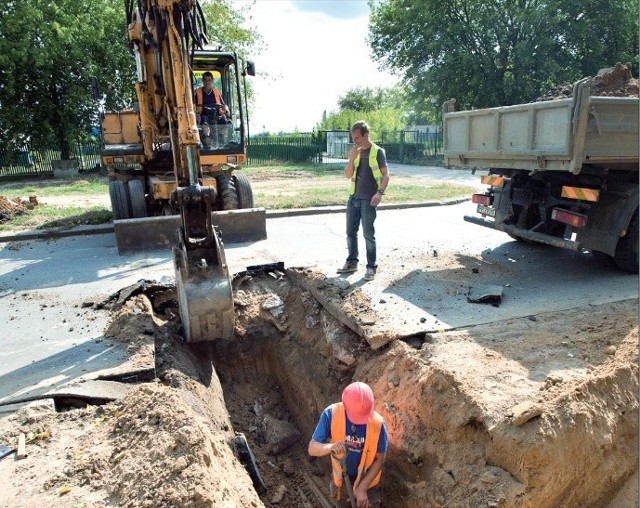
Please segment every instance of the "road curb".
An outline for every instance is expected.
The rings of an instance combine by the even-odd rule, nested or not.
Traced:
[[[57,229],[35,230],[12,233],[0,234],[0,243],[34,240],[52,240],[69,237],[114,233],[114,227],[112,223],[109,224],[89,225],[83,225],[68,229]],[[329,206],[327,207],[322,207],[282,210],[266,210],[266,218],[281,218],[310,215],[345,213],[346,206]],[[389,204],[382,204],[378,205],[378,210],[392,210],[451,205],[458,204],[466,201],[470,198],[454,198],[446,200],[415,203]]]

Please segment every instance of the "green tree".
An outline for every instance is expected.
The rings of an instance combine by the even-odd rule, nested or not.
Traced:
[[[401,111],[389,107],[365,112],[346,109],[328,114],[322,122],[316,126],[316,130],[350,130],[352,125],[357,121],[364,120],[369,124],[372,138],[377,139],[382,132],[403,130],[406,124],[404,117]]]
[[[357,87],[349,90],[338,99],[338,112],[323,113],[322,121],[316,125],[316,130],[349,130],[355,121],[364,120],[370,125],[372,137],[378,136],[382,131],[397,131],[405,128],[407,120],[407,108],[404,89],[397,85],[389,88],[379,87],[374,88],[366,87]]]
[[[64,159],[69,157],[71,143],[89,134],[91,126],[97,121],[98,111],[91,94],[91,76],[98,77],[107,110],[116,110],[132,106],[134,99],[135,63],[130,53],[126,29],[126,14],[123,0],[11,0],[0,5],[0,140],[4,145],[19,144],[28,138],[38,145],[56,144]],[[241,27],[245,15],[240,11],[234,11],[230,0],[205,0],[202,4],[211,44],[221,44],[224,48],[244,54],[259,43],[259,38],[252,30]]]
[[[202,8],[207,24],[207,34],[210,44],[215,45],[220,44],[226,51],[236,51],[244,57],[249,58],[257,53],[263,41],[261,36],[255,28],[246,26],[249,15],[251,4],[235,4],[230,0],[201,0]]]
[[[533,100],[553,85],[593,74],[600,68],[610,66],[619,61],[637,61],[638,0],[390,0],[370,1],[371,11],[369,42],[376,60],[385,67],[404,76],[411,100],[416,110],[429,110],[433,98],[438,107],[446,99],[455,97],[462,108],[516,104]]]
[[[340,97],[338,101],[338,105],[341,110],[348,110],[366,112],[390,107],[389,108],[406,109],[406,102],[404,90],[399,86],[384,88],[386,87],[358,87],[348,90],[345,95]]]
[[[89,132],[91,124],[96,120],[96,107],[91,96],[90,77],[94,75],[100,77],[109,98],[107,106],[123,105],[131,97],[130,84],[133,74],[133,65],[128,53],[124,29],[124,11],[121,0],[60,0],[53,2],[46,0],[22,0],[5,2],[0,8],[0,120],[3,142],[10,144],[21,142],[28,138],[39,144],[57,144],[64,158],[69,158],[70,142]]]

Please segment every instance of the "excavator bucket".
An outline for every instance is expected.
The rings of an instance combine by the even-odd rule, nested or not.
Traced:
[[[218,232],[214,227],[214,248],[208,247],[187,249],[184,240],[184,229],[178,228],[178,241],[179,245],[173,248],[177,295],[185,340],[192,343],[232,337],[234,331],[235,319],[231,281],[221,240]]]

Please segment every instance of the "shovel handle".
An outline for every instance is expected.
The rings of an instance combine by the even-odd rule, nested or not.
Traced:
[[[357,504],[354,496],[350,478],[346,470],[345,461],[346,463],[346,452],[340,457],[336,454],[332,452],[332,457],[339,462],[341,466],[342,472],[343,483],[345,484],[349,500],[352,508],[357,508]]]

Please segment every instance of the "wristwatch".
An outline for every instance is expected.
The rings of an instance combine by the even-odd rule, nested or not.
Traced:
[[[377,192],[381,195],[384,195],[384,189],[380,189],[380,187]]]

